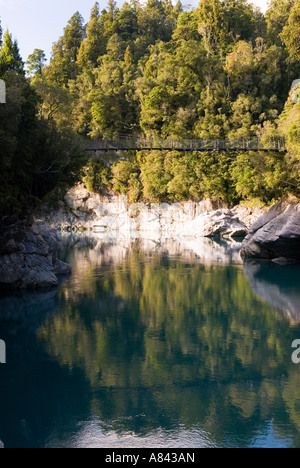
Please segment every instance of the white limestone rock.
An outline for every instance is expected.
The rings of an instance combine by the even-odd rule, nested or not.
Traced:
[[[247,235],[248,230],[246,224],[240,221],[237,215],[229,210],[223,210],[225,209],[212,212],[204,213],[188,224],[178,235],[182,237],[213,237],[228,238],[243,237]]]

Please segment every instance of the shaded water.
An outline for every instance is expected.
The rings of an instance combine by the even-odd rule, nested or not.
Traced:
[[[237,243],[233,249],[211,241],[186,243],[137,240],[132,242],[120,239],[102,241],[101,236],[83,235],[65,237],[61,256],[73,265],[73,276],[61,284],[58,290],[0,296],[0,337],[7,343],[7,365],[0,365],[0,439],[6,447],[289,447],[300,447],[300,367],[292,363],[292,341],[300,337],[300,268],[296,266],[281,266],[253,263],[243,266],[239,260]]]

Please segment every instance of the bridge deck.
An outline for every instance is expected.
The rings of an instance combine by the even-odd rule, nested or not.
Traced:
[[[255,152],[286,152],[285,148],[281,149],[275,148],[255,148],[251,149],[243,148],[226,148],[222,149],[210,148],[173,148],[165,147],[167,148],[160,147],[154,148],[156,147],[150,147],[144,148],[140,147],[128,148],[124,148],[120,147],[120,148],[111,147],[109,148],[93,148],[95,149],[87,148],[84,150],[87,152],[119,152],[142,151],[166,151],[189,152],[246,152],[250,152],[248,151]]]
[[[134,138],[127,137],[114,140],[87,140],[85,150],[88,152],[108,152],[151,151],[161,151],[198,152],[247,152],[251,151],[258,152],[286,152],[285,141],[283,137],[274,137],[270,138],[266,141],[262,141],[257,138],[246,138],[235,140],[165,140],[156,138],[152,139]]]

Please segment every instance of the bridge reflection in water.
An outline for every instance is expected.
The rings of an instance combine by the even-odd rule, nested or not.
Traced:
[[[274,137],[266,139],[252,138],[246,138],[230,140],[189,140],[191,139],[182,140],[153,138],[149,139],[145,138],[121,137],[114,140],[106,139],[100,139],[86,140],[85,145],[85,151],[90,152],[107,152],[112,151],[116,152],[121,151],[173,151],[190,152],[194,151],[203,152],[246,152],[250,151],[259,152],[286,152],[285,137]]]

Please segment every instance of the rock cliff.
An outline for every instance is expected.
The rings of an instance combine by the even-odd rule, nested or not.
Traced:
[[[69,190],[64,199],[54,211],[45,207],[39,214],[39,218],[54,228],[62,230],[75,230],[86,229],[101,232],[119,231],[126,232],[135,232],[160,233],[166,236],[173,236],[184,231],[189,224],[200,217],[217,210],[228,210],[228,205],[223,202],[206,199],[199,202],[190,201],[182,203],[174,203],[148,204],[140,203],[129,205],[125,196],[108,196],[102,197],[97,194],[88,192],[83,185],[79,185]],[[222,212],[221,217],[225,214],[227,228],[229,223],[236,224],[239,220],[242,224],[242,235],[248,227],[264,212],[263,208],[239,207],[232,209],[233,214]],[[225,229],[229,234],[234,232],[230,229]],[[241,230],[240,224],[236,232]]]
[[[58,244],[59,245],[57,232],[45,225],[29,224],[23,220],[18,222],[9,222],[3,229],[0,235],[0,289],[26,289],[57,286],[58,282],[58,276],[70,274],[72,270],[70,266],[60,261],[57,257]]]
[[[207,237],[234,238],[241,237],[245,237],[248,231],[246,224],[239,220],[238,214],[225,209],[204,213],[191,222],[186,225],[184,229],[180,234],[182,236]]]
[[[241,254],[245,258],[252,258],[273,260],[277,263],[284,263],[294,261],[300,262],[300,203],[281,202],[275,205],[264,215],[259,218],[250,229],[248,236],[245,238]]]

